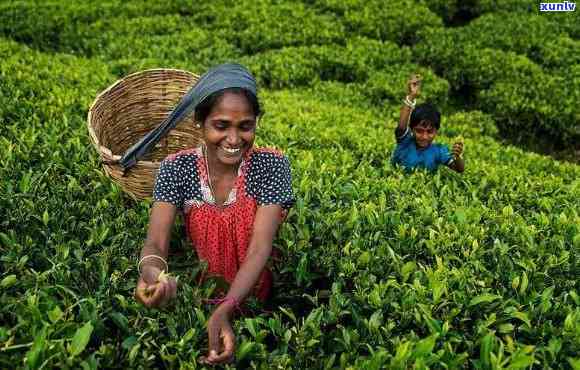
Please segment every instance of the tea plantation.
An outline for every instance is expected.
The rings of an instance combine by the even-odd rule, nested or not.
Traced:
[[[266,306],[250,300],[247,314],[234,320],[237,343],[236,363],[225,367],[271,369],[432,369],[453,368],[500,369],[580,369],[580,167],[577,157],[563,162],[508,143],[523,142],[578,154],[580,138],[580,24],[577,13],[539,13],[538,3],[519,0],[498,1],[318,0],[188,1],[184,0],[22,1],[2,0],[0,10],[0,369],[201,368],[197,359],[207,351],[206,321],[213,308],[203,302],[217,288],[214,281],[198,283],[196,276],[203,268],[176,224],[169,266],[180,279],[178,299],[164,310],[146,309],[132,298],[137,278],[136,261],[146,234],[150,201],[135,202],[105,176],[87,133],[86,113],[97,93],[128,73],[155,67],[178,68],[198,73],[227,60],[246,64],[258,77],[266,113],[257,132],[259,145],[280,147],[290,157],[297,202],[274,243],[283,251],[273,298]],[[389,165],[395,142],[393,133],[408,77],[413,71],[425,75],[421,101],[431,100],[441,108],[444,117],[438,141],[451,144],[458,135],[465,137],[466,171],[462,176],[443,168],[435,176],[421,171],[408,175]]]

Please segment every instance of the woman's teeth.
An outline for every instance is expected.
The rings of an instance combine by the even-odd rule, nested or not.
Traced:
[[[230,154],[237,154],[240,150],[240,148],[236,149],[232,149],[223,147],[221,148],[226,152]]]

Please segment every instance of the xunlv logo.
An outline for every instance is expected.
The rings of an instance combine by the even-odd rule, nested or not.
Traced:
[[[564,1],[565,2],[557,3],[540,3],[540,11],[548,12],[549,11],[575,11],[576,5],[575,3]]]

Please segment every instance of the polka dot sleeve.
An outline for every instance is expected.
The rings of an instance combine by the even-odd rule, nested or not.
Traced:
[[[176,160],[165,159],[161,163],[159,171],[156,178],[153,195],[154,201],[158,201],[167,202],[175,205],[178,209],[182,209],[183,203],[183,194],[181,180],[184,176],[180,176],[180,169]]]
[[[278,204],[287,210],[293,206],[295,199],[292,188],[292,182],[290,164],[286,156],[267,153],[262,154],[260,160],[254,162],[256,179],[256,200],[259,205],[265,205]]]

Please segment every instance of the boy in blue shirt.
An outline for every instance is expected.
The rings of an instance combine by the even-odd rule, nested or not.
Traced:
[[[464,171],[463,148],[463,142],[455,142],[451,153],[446,145],[433,143],[440,125],[440,114],[434,106],[426,104],[415,105],[415,100],[420,91],[420,76],[414,75],[408,82],[408,93],[400,112],[400,120],[395,132],[397,143],[392,160],[393,164],[402,166],[408,171],[417,168],[425,168],[431,171],[435,171],[442,164],[460,173]]]

